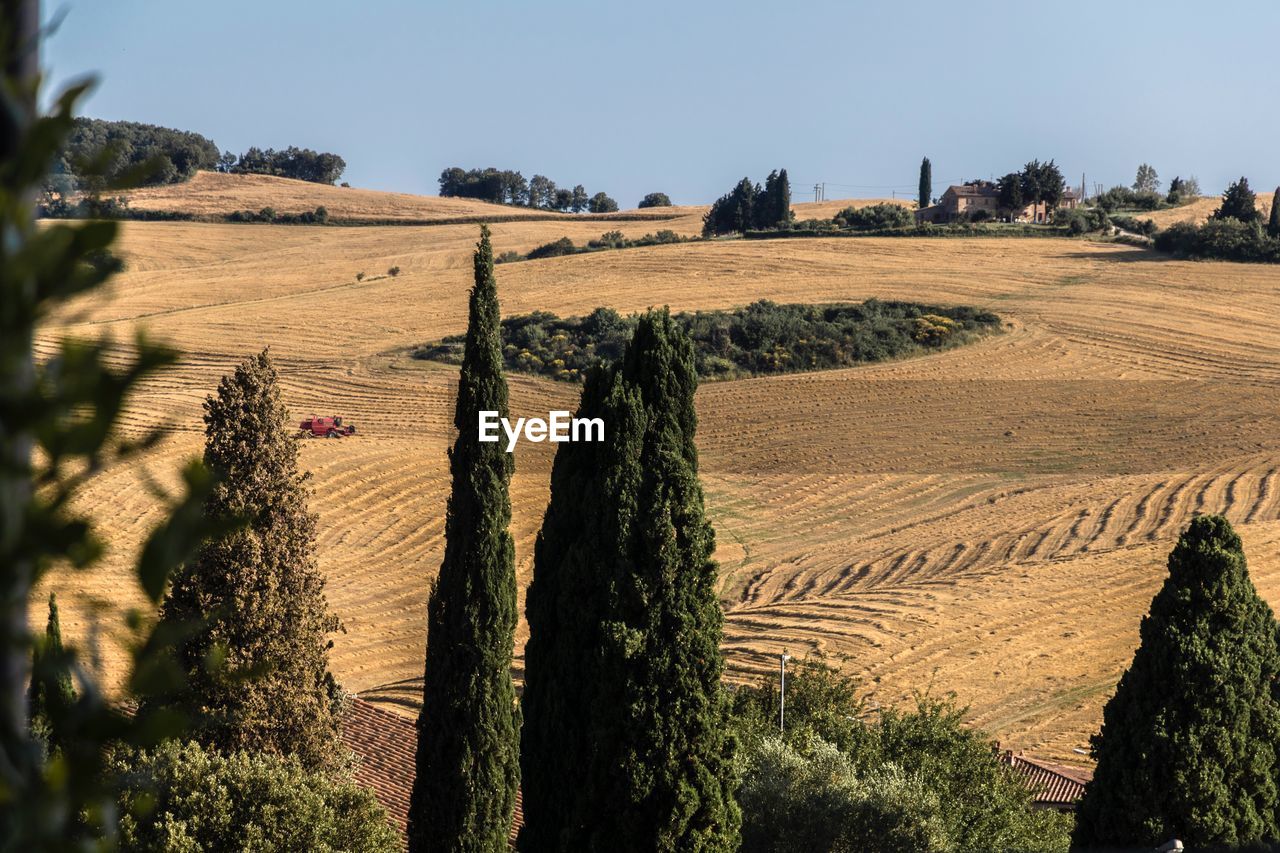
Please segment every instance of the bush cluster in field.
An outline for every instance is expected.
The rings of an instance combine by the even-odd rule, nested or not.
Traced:
[[[555,257],[613,249],[619,249],[690,242],[698,238],[684,237],[669,229],[663,229],[654,234],[647,233],[639,238],[626,238],[621,231],[614,230],[605,233],[598,239],[592,239],[584,246],[575,245],[571,239],[566,236],[539,246],[522,255],[514,251],[507,251],[495,257],[495,263],[506,263]]]
[[[873,299],[862,303],[826,305],[779,304],[764,300],[733,310],[682,312],[674,318],[693,338],[698,374],[707,379],[731,379],[760,375],[840,368],[952,347],[999,330],[1001,321],[996,314],[969,307],[944,307]],[[508,368],[578,382],[594,364],[620,358],[637,320],[602,306],[586,316],[561,318],[547,311],[503,319],[502,326],[504,357]],[[440,343],[419,348],[414,357],[460,364],[463,336],[449,336]]]

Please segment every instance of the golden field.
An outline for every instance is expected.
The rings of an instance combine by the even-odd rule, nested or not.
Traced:
[[[699,392],[701,473],[721,561],[726,660],[735,678],[771,670],[780,651],[837,654],[880,706],[907,701],[914,691],[954,692],[974,720],[1010,747],[1057,759],[1077,759],[1134,647],[1140,618],[1163,577],[1165,556],[1182,526],[1196,513],[1223,512],[1240,527],[1259,588],[1280,605],[1280,358],[1280,271],[1266,266],[1172,261],[1140,249],[1080,239],[831,239],[693,242],[498,266],[503,312],[581,313],[603,304],[627,312],[665,303],[675,310],[737,306],[758,299],[823,302],[881,297],[986,307],[1007,320],[1006,334],[939,355],[842,371],[707,384]],[[312,474],[329,599],[345,626],[331,659],[340,682],[367,698],[411,713],[421,686],[426,589],[440,562],[456,368],[409,359],[410,346],[464,330],[476,225],[325,227],[125,222],[121,250],[129,267],[108,293],[76,303],[51,319],[39,341],[43,353],[64,333],[128,338],[138,326],[186,352],[181,365],[148,384],[128,410],[126,429],[167,422],[169,437],[141,466],[108,470],[83,495],[113,548],[93,572],[59,578],[65,632],[84,637],[94,597],[120,606],[142,602],[128,575],[132,552],[159,513],[147,478],[169,484],[181,460],[202,449],[201,400],[240,357],[270,345],[293,416],[340,413],[360,428],[355,439],[303,442],[300,461]],[[576,221],[573,216],[493,224],[494,251],[521,250],[566,235],[580,243],[613,226],[632,236],[664,227],[695,233],[702,208],[677,208],[670,223]],[[519,577],[529,581],[532,543],[547,501],[548,445],[521,444],[512,491]],[[574,406],[575,387],[515,374],[510,378],[513,412],[524,416]],[[797,217],[829,216],[848,202],[796,206]],[[451,200],[410,197],[412,210],[450,209]],[[107,647],[104,665],[118,668],[120,650]],[[368,201],[395,210],[395,199]]]

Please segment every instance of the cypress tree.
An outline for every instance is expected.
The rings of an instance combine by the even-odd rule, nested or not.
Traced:
[[[596,804],[587,788],[591,745],[585,734],[591,724],[593,697],[602,664],[600,622],[608,607],[606,568],[619,560],[620,530],[610,522],[626,520],[616,512],[605,511],[616,485],[636,479],[635,419],[615,419],[621,389],[613,369],[597,369],[588,373],[576,417],[607,418],[605,442],[567,442],[558,448],[551,473],[551,498],[535,545],[533,577],[526,594],[526,616],[530,631],[525,650],[525,683],[522,698],[521,762],[524,824],[518,841],[521,851],[554,851],[582,849],[595,816],[588,811]],[[605,411],[607,395],[611,411]]]
[[[1224,517],[1207,516],[1194,519],[1168,558],[1169,575],[1140,626],[1141,643],[1113,698],[1105,705],[1101,732],[1092,739],[1097,768],[1078,810],[1075,842],[1082,847],[1151,847],[1177,837],[1189,846],[1242,845],[1280,838],[1277,822],[1280,718],[1276,679],[1280,674],[1280,633],[1272,609],[1259,597],[1249,577],[1240,540]]]
[[[924,208],[929,206],[932,196],[931,162],[928,157],[924,157],[921,162],[919,174],[919,185],[918,208]]]
[[[483,226],[474,259],[474,284],[470,296],[470,312],[455,413],[458,437],[449,455],[453,483],[446,516],[446,547],[441,569],[430,594],[422,712],[419,717],[416,770],[409,815],[410,851],[506,851],[519,780],[518,747],[520,722],[510,673],[516,620],[516,588],[513,539],[508,531],[511,513],[508,489],[514,466],[512,457],[499,442],[479,442],[478,413],[484,409],[508,415],[508,391],[503,371],[498,300],[488,228]]]
[[[1280,187],[1277,187],[1273,197],[1269,215],[1268,228],[1268,234],[1274,238],[1280,238]]]
[[[197,739],[220,752],[251,751],[293,756],[310,769],[331,765],[339,753],[335,712],[338,692],[328,668],[329,635],[340,627],[327,607],[323,577],[313,558],[316,518],[307,508],[307,474],[298,472],[296,439],[280,395],[276,369],[266,350],[237,366],[205,401],[206,444],[203,461],[219,479],[203,507],[206,517],[220,524],[238,518],[244,525],[230,535],[203,545],[195,558],[176,572],[162,606],[162,620],[176,631],[190,631],[179,644],[177,662],[187,679],[177,694],[160,697],[147,704],[177,707],[195,720]],[[224,666],[209,665],[222,658]]]
[[[597,450],[574,444],[562,445],[553,472],[553,492],[535,558],[535,578],[530,591],[524,745],[526,830],[521,835],[522,850],[718,851],[736,849],[740,815],[734,801],[733,742],[727,731],[728,709],[719,684],[723,666],[719,646],[722,616],[715,592],[714,533],[705,518],[694,443],[696,379],[692,343],[664,311],[643,316],[621,364],[593,376],[584,389],[581,413],[599,413],[606,425],[607,441]]]
[[[59,710],[69,708],[76,700],[76,693],[70,672],[66,665],[60,627],[59,612],[55,593],[50,593],[48,603],[48,615],[45,636],[42,642],[37,643],[33,654],[32,677],[28,691],[28,706],[32,731],[46,738],[51,746],[59,746],[58,734],[53,722]]]
[[[785,167],[778,172],[773,199],[774,205],[774,227],[790,224],[792,218],[791,207],[791,191],[787,172]]]

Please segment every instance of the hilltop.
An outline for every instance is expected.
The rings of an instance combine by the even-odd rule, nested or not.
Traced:
[[[428,196],[330,185],[263,175],[199,171],[189,181],[136,189],[123,193],[132,210],[187,214],[199,218],[221,218],[240,211],[258,211],[268,206],[281,214],[301,214],[324,206],[333,222],[430,223],[434,222],[538,220],[549,222],[620,222],[632,220],[663,223],[652,227],[669,228],[683,234],[699,234],[707,205],[628,209],[608,214],[573,214],[542,209],[498,204],[463,198]],[[888,201],[881,199],[845,200],[793,204],[798,219],[828,218],[849,205],[857,207]],[[896,200],[907,206],[911,202]]]

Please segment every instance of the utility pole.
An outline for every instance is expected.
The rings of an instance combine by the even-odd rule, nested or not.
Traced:
[[[821,200],[825,202],[825,182],[822,182],[821,187]]]
[[[785,703],[786,663],[791,659],[788,654],[784,653],[780,655],[780,698],[779,721],[780,733],[785,733]]]

